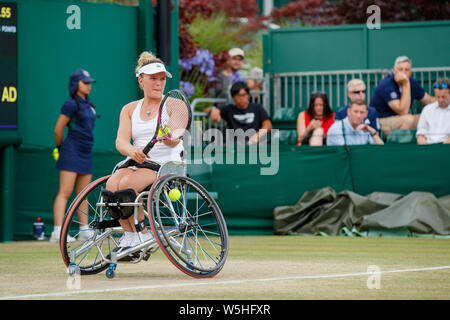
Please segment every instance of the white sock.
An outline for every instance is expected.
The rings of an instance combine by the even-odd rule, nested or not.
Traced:
[[[61,232],[61,226],[54,226],[53,232],[54,232],[58,234]]]
[[[80,225],[79,230],[81,231],[85,231],[89,230],[89,226],[87,225]]]

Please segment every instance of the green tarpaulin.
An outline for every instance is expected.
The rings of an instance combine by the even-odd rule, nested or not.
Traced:
[[[344,191],[337,194],[331,187],[327,187],[313,191],[305,192],[296,204],[292,206],[279,206],[274,209],[274,228],[275,234],[283,235],[292,234],[306,234],[364,236],[450,236],[450,195],[437,198],[431,193],[423,192],[412,192],[406,195],[392,193],[374,192],[366,196],[362,196],[350,191]]]

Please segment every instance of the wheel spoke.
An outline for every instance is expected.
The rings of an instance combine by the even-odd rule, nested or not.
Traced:
[[[62,229],[61,238],[62,244],[61,248],[65,264],[74,263],[79,267],[81,274],[97,273],[107,268],[110,263],[103,259],[116,247],[118,242],[113,238],[119,236],[112,231],[96,229],[95,225],[100,221],[109,220],[106,209],[103,207],[96,206],[101,198],[101,190],[104,189],[106,182],[109,177],[107,176],[93,182],[84,189],[74,200],[65,216]],[[86,231],[80,232],[81,219],[87,219],[87,226]],[[70,261],[72,253],[75,261]]]
[[[194,277],[208,277],[213,276],[219,272],[223,266],[228,252],[228,236],[222,214],[216,203],[204,189],[193,180],[185,177],[173,176],[162,178],[156,189],[152,191],[152,199],[156,200],[151,212],[151,223],[157,225],[161,232],[156,235],[164,246],[160,247],[172,263],[184,272]],[[181,192],[180,198],[173,201],[169,198],[168,193],[172,188],[178,188]],[[171,237],[165,233],[170,229],[178,233]]]

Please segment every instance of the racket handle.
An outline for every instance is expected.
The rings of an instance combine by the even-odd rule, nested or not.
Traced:
[[[155,144],[157,140],[155,139],[153,139],[144,147],[143,151],[144,155],[145,153],[146,155]]]

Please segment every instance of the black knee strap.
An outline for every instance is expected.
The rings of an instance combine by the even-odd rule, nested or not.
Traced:
[[[115,203],[117,202],[114,193],[105,189],[101,191],[101,192],[103,199],[103,200],[106,205],[106,209],[108,213],[112,218],[116,220],[120,219],[120,211],[118,207],[116,206],[110,206],[107,204]]]
[[[129,189],[125,189],[116,191],[114,194],[116,201],[116,203],[125,203],[134,202],[137,196],[134,190],[130,188]],[[118,206],[118,208],[120,212],[120,218],[122,219],[126,219],[133,215],[134,210],[134,206],[126,206],[122,207]]]

